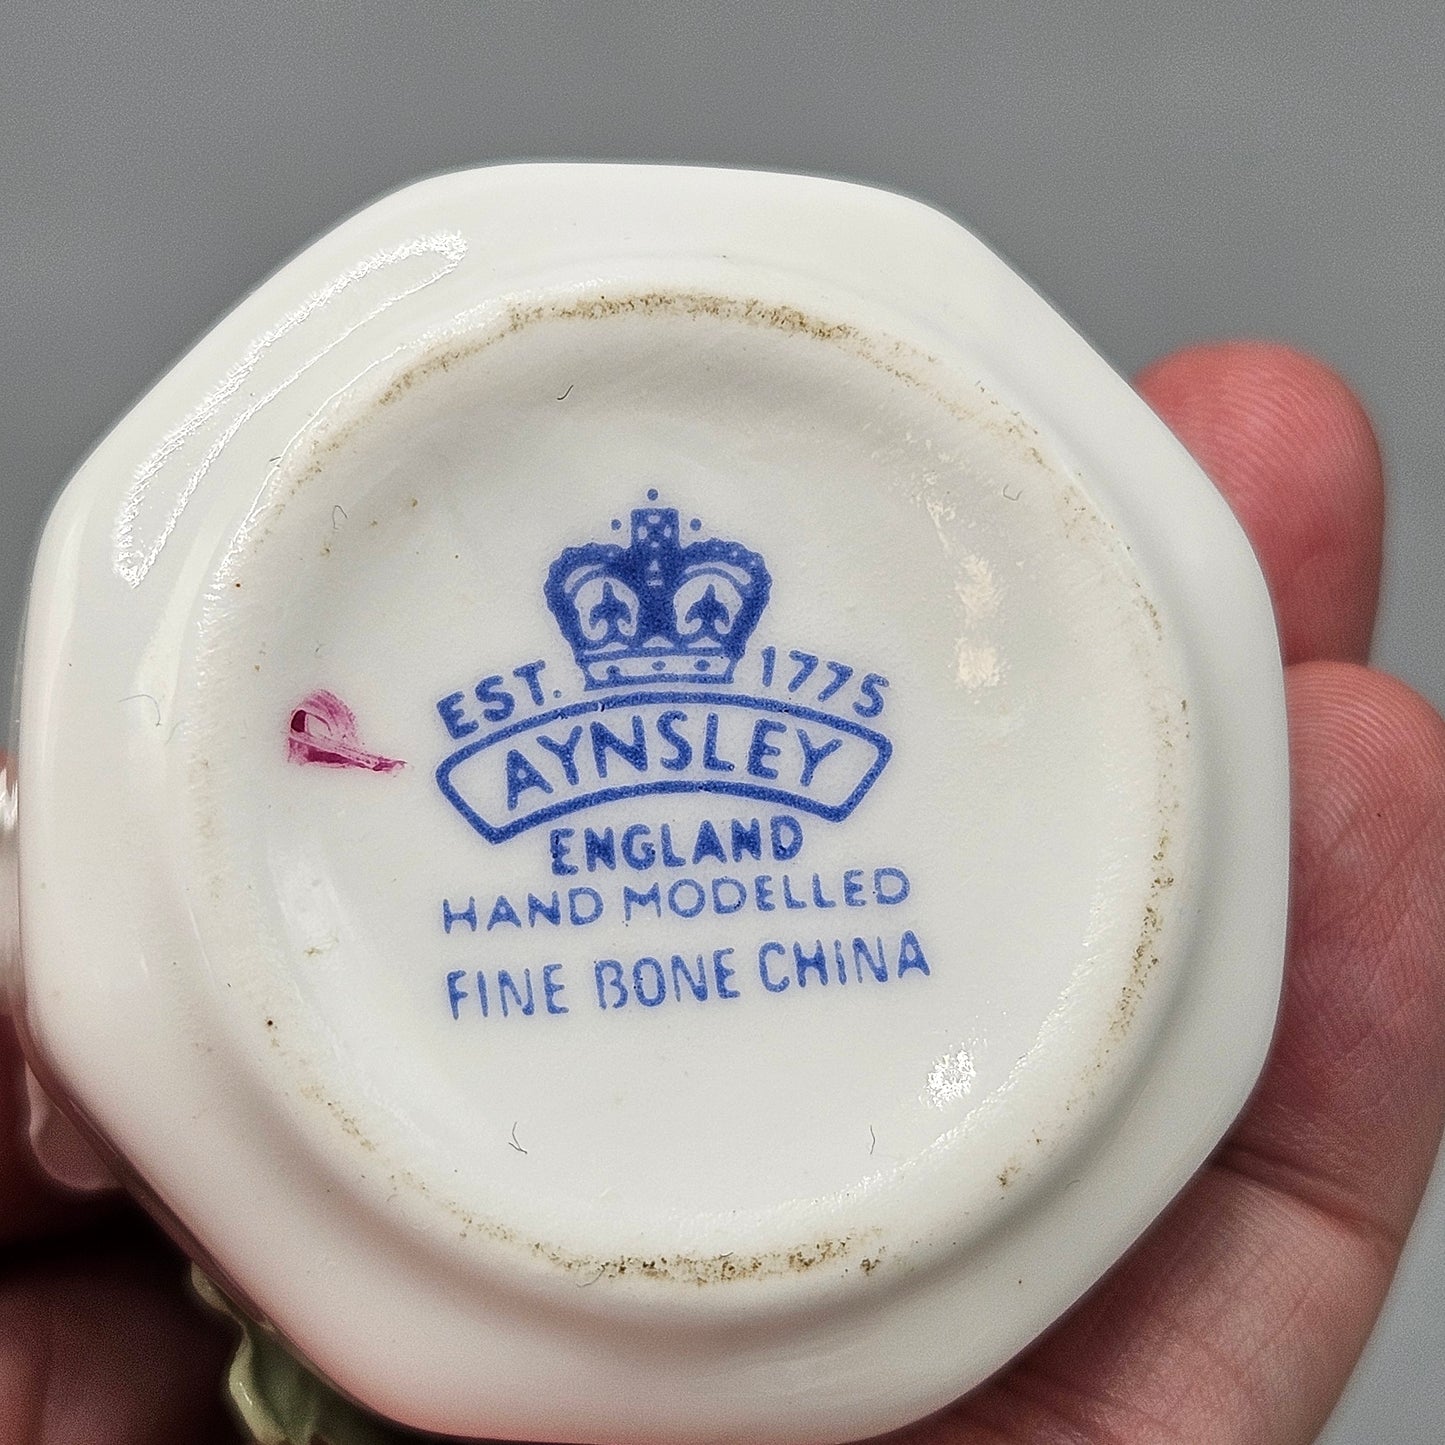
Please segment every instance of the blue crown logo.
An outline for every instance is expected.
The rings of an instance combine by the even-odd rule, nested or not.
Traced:
[[[771,577],[760,555],[738,544],[716,538],[681,543],[677,509],[651,505],[631,511],[631,544],[592,543],[563,550],[550,567],[543,592],[589,688],[652,683],[729,683],[770,595]]]

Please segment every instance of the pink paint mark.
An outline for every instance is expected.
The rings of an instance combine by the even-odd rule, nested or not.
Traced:
[[[385,773],[398,771],[405,766],[404,762],[367,751],[358,744],[356,717],[347,705],[329,691],[319,690],[310,695],[293,710],[290,719],[288,737],[288,757],[292,762],[333,767],[348,767]]]

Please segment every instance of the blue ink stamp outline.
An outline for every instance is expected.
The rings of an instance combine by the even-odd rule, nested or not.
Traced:
[[[736,542],[711,537],[683,543],[678,509],[657,505],[657,491],[648,491],[648,505],[631,511],[629,544],[592,542],[563,549],[549,567],[542,591],[585,684],[585,697],[472,738],[442,761],[434,773],[439,791],[474,831],[494,845],[561,817],[605,804],[655,795],[694,794],[748,798],[840,823],[856,809],[892,757],[892,743],[879,731],[796,702],[731,692],[735,669],[771,595],[773,579],[761,555]],[[474,758],[502,758],[499,746],[533,739],[565,767],[566,784],[545,777],[524,754],[509,748],[503,763],[505,802],[483,801],[486,790],[456,776]],[[804,756],[797,787],[781,786],[764,759],[781,755],[766,739],[785,730],[778,718],[820,729],[827,740],[817,747],[801,727],[794,727]],[[652,765],[644,740],[644,721],[677,752],[659,765],[684,775],[606,782],[605,746],[643,773]],[[715,757],[717,731],[723,718],[753,723],[746,774],[730,777],[735,765]],[[691,766],[695,748],[668,729],[687,719],[677,708],[703,709],[708,730],[701,763]],[[837,752],[849,770],[839,779],[834,765],[827,798],[806,792],[819,762]],[[596,779],[583,782],[574,762],[586,720],[591,720]],[[633,744],[600,729],[599,718],[632,710]],[[563,722],[574,726],[564,751],[542,731]],[[516,812],[524,792],[540,791],[542,801]],[[437,705],[455,738],[462,735],[444,708],[462,694]],[[528,678],[535,703],[542,701],[533,677]]]
[[[892,755],[892,743],[880,733],[848,720],[775,699],[691,692],[633,693],[589,699],[551,710],[468,743],[445,759],[437,769],[436,781],[443,794],[476,831],[492,843],[501,843],[535,826],[596,805],[657,794],[698,793],[740,797],[787,806],[836,823],[847,818],[869,790]],[[551,802],[505,823],[490,823],[466,798],[451,779],[455,768],[490,747],[569,719],[595,717],[603,713],[652,705],[726,707],[788,717],[849,735],[875,749],[874,758],[842,803],[830,805],[796,791],[753,782],[723,778],[665,778],[596,788]]]

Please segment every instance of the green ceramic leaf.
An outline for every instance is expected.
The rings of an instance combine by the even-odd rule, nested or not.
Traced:
[[[304,1367],[274,1336],[241,1313],[198,1268],[192,1270],[193,1286],[203,1301],[232,1318],[241,1329],[241,1338],[229,1368],[227,1384],[233,1407],[258,1445],[414,1445],[433,1438],[388,1425],[346,1400]]]

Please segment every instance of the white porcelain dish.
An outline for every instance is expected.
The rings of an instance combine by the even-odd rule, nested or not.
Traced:
[[[1270,607],[1253,555],[1218,495],[1143,403],[1029,287],[951,220],[897,195],[809,177],[654,167],[523,165],[438,177],[380,201],[315,243],[222,320],[121,422],[68,485],[44,534],[25,639],[18,747],[19,946],[9,982],[38,1078],[228,1289],[343,1393],[410,1427],[522,1439],[840,1441],[888,1430],[947,1404],[1025,1346],[1114,1261],[1196,1169],[1240,1109],[1267,1051],[1278,993],[1286,900],[1287,796],[1281,677]]]

